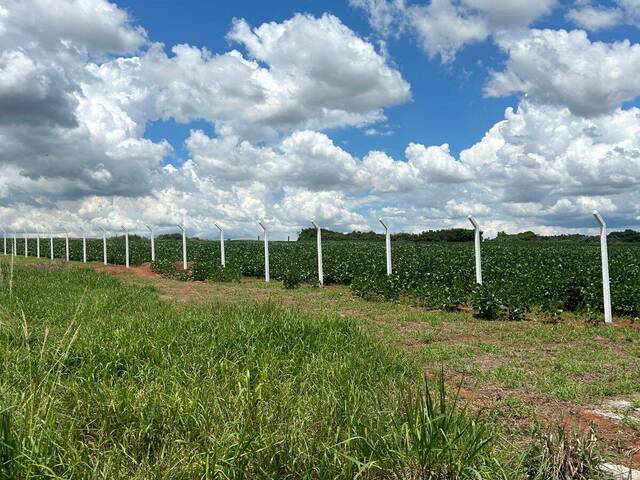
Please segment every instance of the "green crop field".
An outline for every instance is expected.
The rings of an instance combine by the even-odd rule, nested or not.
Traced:
[[[553,316],[563,312],[580,312],[597,319],[603,309],[600,252],[598,244],[571,242],[542,243],[512,242],[482,242],[482,259],[484,283],[482,289],[475,286],[473,245],[469,243],[435,243],[393,242],[393,275],[388,279],[385,274],[385,251],[383,242],[334,242],[323,243],[324,275],[325,283],[352,285],[354,292],[366,298],[375,298],[394,301],[404,297],[425,307],[451,310],[463,305],[472,306],[481,317],[519,319],[534,311]],[[611,244],[609,250],[613,314],[635,318],[640,314],[640,247],[632,244]],[[270,242],[270,272],[273,279],[313,283],[317,281],[316,249],[314,242]],[[226,246],[227,266],[241,276],[260,277],[264,275],[263,243],[256,241],[227,241]],[[203,265],[204,277],[220,260],[219,242],[189,238],[187,247],[189,262]],[[177,238],[158,238],[156,244],[157,259],[160,263],[182,260],[181,240]],[[135,265],[150,261],[150,241],[133,235],[130,239],[130,263]],[[109,263],[124,264],[124,237],[108,239]],[[93,239],[87,243],[89,261],[102,261],[102,241]],[[81,240],[71,239],[70,244],[70,259],[82,260]],[[55,239],[54,254],[58,259],[64,257],[64,239]],[[49,243],[43,239],[40,254],[49,255]],[[33,238],[29,243],[29,255],[35,256],[35,242]],[[19,239],[18,252],[24,254],[24,241]]]

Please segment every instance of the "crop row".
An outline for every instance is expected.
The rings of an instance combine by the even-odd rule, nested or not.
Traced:
[[[474,282],[473,245],[469,243],[433,244],[402,242],[393,242],[393,276],[385,276],[385,250],[382,242],[343,242],[323,242],[324,284],[333,283],[351,285],[353,290],[364,297],[392,300],[408,295],[424,306],[449,309],[465,304],[472,304],[479,313],[489,316],[504,315],[515,319],[532,309],[540,309],[552,313],[563,311],[582,311],[595,312],[603,309],[599,246],[590,244],[566,243],[483,242],[482,253],[484,284],[480,289]],[[612,304],[615,315],[640,316],[640,246],[615,244],[609,247]],[[314,283],[317,278],[316,250],[314,242],[270,242],[270,274],[276,280],[294,276],[303,282]],[[263,243],[255,241],[228,241],[225,245],[227,265],[237,270],[244,276],[260,277],[264,275]],[[219,242],[188,238],[187,246],[189,262],[220,262]],[[182,259],[181,240],[158,238],[156,242],[156,259],[176,261]],[[132,236],[130,240],[130,261],[132,265],[150,261],[150,246],[147,238]],[[108,240],[109,263],[124,264],[124,237],[115,237]],[[88,261],[102,261],[102,240],[87,240]],[[70,256],[71,260],[82,260],[82,241],[77,239],[70,239]],[[54,254],[56,258],[64,258],[64,239],[54,239]],[[49,242],[42,240],[41,256],[49,256]],[[29,256],[36,255],[35,240],[29,240]],[[18,240],[18,254],[24,254],[24,240]],[[13,242],[7,242],[10,251]]]

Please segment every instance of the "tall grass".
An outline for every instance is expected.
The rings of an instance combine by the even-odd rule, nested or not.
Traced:
[[[0,288],[0,479],[54,478],[163,478],[182,479],[205,478],[234,479],[276,478],[341,479],[413,478],[417,479],[518,478],[504,472],[493,457],[491,430],[481,418],[464,410],[454,395],[447,395],[442,377],[434,383],[424,382],[410,357],[363,331],[361,324],[335,315],[311,316],[269,305],[234,306],[221,304],[177,306],[161,301],[155,289],[125,285],[103,274],[81,269],[29,268],[19,264],[13,269],[3,263]]]

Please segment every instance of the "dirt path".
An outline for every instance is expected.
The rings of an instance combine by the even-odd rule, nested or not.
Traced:
[[[461,382],[463,396],[474,406],[487,407],[499,413],[497,421],[512,429],[514,438],[521,436],[535,424],[552,425],[564,424],[584,430],[592,425],[598,437],[618,461],[636,469],[640,466],[640,394],[607,396],[603,395],[586,398],[586,402],[563,401],[528,385],[509,387],[496,380],[496,372],[525,355],[548,356],[551,364],[569,348],[601,349],[604,353],[611,349],[623,356],[618,359],[624,365],[631,361],[623,355],[637,355],[638,349],[623,353],[626,330],[633,331],[638,325],[618,324],[612,329],[592,333],[581,319],[566,326],[568,332],[584,329],[586,335],[546,340],[538,345],[532,343],[531,337],[550,328],[535,322],[485,322],[474,319],[469,312],[431,312],[411,305],[367,302],[351,295],[350,290],[343,286],[329,286],[321,288],[304,287],[287,291],[277,282],[266,283],[255,279],[245,279],[239,284],[228,284],[201,282],[184,282],[163,278],[151,271],[149,264],[127,269],[120,266],[92,265],[96,269],[135,284],[154,285],[165,299],[180,302],[274,303],[316,314],[328,313],[373,321],[400,344],[420,357],[434,349],[453,352],[451,359],[443,356],[439,364],[425,356],[424,362],[427,372],[432,373],[443,365],[448,377]],[[485,348],[489,352],[469,357],[468,349]],[[575,382],[585,381],[577,374]],[[554,372],[542,371],[543,376]]]

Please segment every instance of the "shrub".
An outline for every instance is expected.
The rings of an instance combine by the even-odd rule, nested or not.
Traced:
[[[394,275],[388,276],[385,275],[381,276],[375,276],[367,277],[363,276],[354,278],[350,288],[354,294],[367,300],[374,301],[386,300],[387,301],[397,301],[400,296],[400,289],[398,284]]]
[[[200,281],[229,282],[239,282],[241,278],[241,270],[237,267],[222,266],[216,261],[199,261],[192,263],[190,280]]]
[[[283,277],[283,284],[284,288],[289,289],[294,289],[298,287],[301,281],[301,273],[298,269],[294,268],[289,268],[284,271]]]
[[[475,311],[475,315],[479,318],[489,320],[493,320],[498,318],[500,314],[500,304],[491,289],[485,285],[478,285],[471,296],[471,304]]]
[[[175,277],[176,275],[175,265],[173,261],[165,259],[160,259],[162,260],[157,260],[151,263],[151,269],[156,273],[162,276],[167,277]]]

